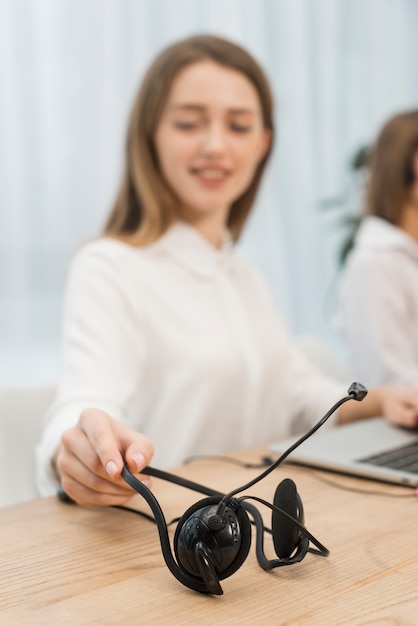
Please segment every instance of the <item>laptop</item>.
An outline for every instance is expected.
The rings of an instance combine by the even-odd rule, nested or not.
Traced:
[[[382,418],[371,418],[339,426],[319,430],[297,448],[286,458],[286,462],[392,483],[418,487],[418,430],[412,431],[391,425]],[[272,444],[270,451],[280,456],[298,437]]]

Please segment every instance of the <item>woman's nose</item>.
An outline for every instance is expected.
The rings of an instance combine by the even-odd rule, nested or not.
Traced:
[[[225,131],[221,125],[213,123],[209,125],[206,129],[203,140],[203,148],[206,153],[213,154],[217,154],[222,153],[225,151],[227,143],[227,139]]]

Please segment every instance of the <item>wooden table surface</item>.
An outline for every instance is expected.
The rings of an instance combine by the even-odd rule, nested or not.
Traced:
[[[301,563],[266,573],[257,564],[253,542],[249,555],[240,569],[222,582],[224,596],[205,596],[183,587],[167,569],[162,556],[156,526],[151,522],[132,513],[113,508],[80,507],[62,503],[55,498],[41,499],[0,509],[1,554],[0,559],[0,625],[86,625],[153,624],[157,625],[222,624],[321,625],[414,626],[418,625],[418,540],[417,535],[418,503],[411,489],[284,465],[247,492],[272,500],[276,484],[288,476],[295,480],[304,505],[306,526],[331,552],[327,559],[309,553]],[[261,470],[241,468],[223,461],[201,460],[175,469],[176,473],[224,492],[245,483]],[[167,520],[181,516],[188,507],[204,496],[153,478],[153,490],[161,505]],[[233,456],[249,461],[258,461],[267,449],[257,448]],[[131,504],[147,512],[147,505],[136,495]],[[258,504],[266,524],[270,525],[270,511]],[[264,547],[269,558],[275,557],[269,538]],[[174,534],[175,524],[170,527],[170,537]]]

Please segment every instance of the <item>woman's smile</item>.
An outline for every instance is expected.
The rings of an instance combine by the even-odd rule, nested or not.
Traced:
[[[212,224],[219,234],[219,229],[225,226],[231,205],[242,195],[251,183],[258,165],[269,146],[269,132],[264,128],[259,97],[255,88],[247,77],[233,69],[225,67],[210,60],[203,60],[188,66],[179,73],[174,81],[156,133],[155,144],[161,170],[166,181],[180,202],[179,217],[207,231],[208,224]]]
[[[212,186],[216,187],[221,185],[229,179],[230,175],[230,170],[226,170],[225,168],[206,166],[208,167],[191,168],[191,174],[196,177],[199,182],[210,187]]]

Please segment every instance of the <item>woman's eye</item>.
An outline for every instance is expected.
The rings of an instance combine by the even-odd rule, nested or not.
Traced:
[[[234,123],[232,124],[231,125],[231,130],[238,133],[246,133],[250,132],[251,128],[249,125]]]
[[[175,123],[175,127],[181,130],[190,130],[194,129],[198,127],[198,122],[194,121],[176,121]]]

